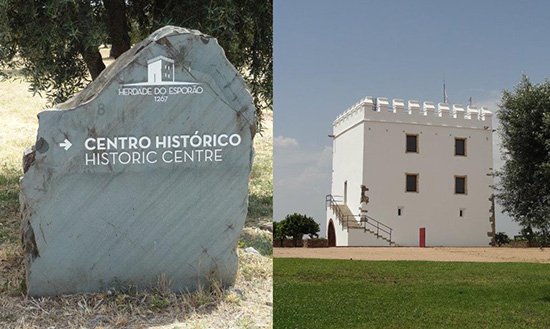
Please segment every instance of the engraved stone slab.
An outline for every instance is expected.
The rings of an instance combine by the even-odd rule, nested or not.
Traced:
[[[27,170],[21,182],[22,231],[26,260],[28,294],[34,296],[100,291],[112,287],[136,286],[144,289],[154,287],[162,276],[174,291],[191,291],[214,280],[220,280],[225,286],[234,283],[237,267],[236,244],[245,221],[248,199],[248,182],[253,156],[252,142],[256,126],[253,102],[242,78],[226,58],[216,39],[196,31],[170,26],[159,30],[121,56],[84,90],[57,108],[39,113],[37,140],[32,153],[25,156]]]

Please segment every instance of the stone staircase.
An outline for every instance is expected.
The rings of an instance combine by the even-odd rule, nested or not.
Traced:
[[[397,246],[397,245],[394,240],[393,242],[391,239],[391,237],[386,237],[388,236],[380,235],[378,232],[377,234],[375,229],[373,230],[369,228],[365,227],[365,232],[368,232],[374,235],[378,238],[386,241],[391,246]]]
[[[354,215],[346,204],[342,203],[337,203],[332,195],[327,195],[326,200],[327,207],[330,207],[333,211],[340,224],[343,228],[348,230],[353,229],[360,229],[373,235],[377,238],[386,241],[391,246],[398,246],[391,238],[392,232],[392,228],[369,216],[364,217],[362,221],[358,215]]]
[[[355,221],[355,217],[349,208],[346,204],[338,204],[334,203],[335,212],[336,216],[343,227],[349,229],[363,229],[363,227],[356,219]],[[338,214],[342,214],[339,217]],[[345,218],[347,220],[342,220]]]

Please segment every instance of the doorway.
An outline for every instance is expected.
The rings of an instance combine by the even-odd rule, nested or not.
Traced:
[[[328,247],[336,247],[336,238],[334,225],[332,219],[329,220],[328,231]]]

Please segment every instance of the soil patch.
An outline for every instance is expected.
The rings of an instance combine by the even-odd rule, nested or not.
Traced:
[[[409,260],[442,261],[483,262],[519,262],[550,263],[550,249],[530,248],[496,248],[488,247],[484,248],[452,247],[438,247],[428,248],[406,247],[337,247],[335,248],[321,248],[317,249],[303,248],[274,248],[274,257],[290,258],[348,259],[363,260]]]

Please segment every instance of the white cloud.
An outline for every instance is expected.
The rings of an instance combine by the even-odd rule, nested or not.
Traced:
[[[274,146],[274,168],[276,177],[275,184],[280,186],[287,185],[294,187],[301,184],[313,184],[320,183],[319,179],[324,179],[329,174],[331,169],[332,148],[326,145],[323,149],[308,148],[297,145],[291,148],[284,144],[284,146]]]
[[[275,139],[280,141],[274,143],[274,219],[279,220],[294,212],[305,214],[314,218],[321,225],[321,234],[324,234],[325,210],[324,198],[326,194],[330,193],[332,148],[328,146],[320,147],[310,147],[302,146],[296,139],[280,136]]]
[[[299,145],[296,139],[290,137],[278,136],[276,138],[275,136],[273,143],[274,147],[283,148],[294,147],[298,147]]]

